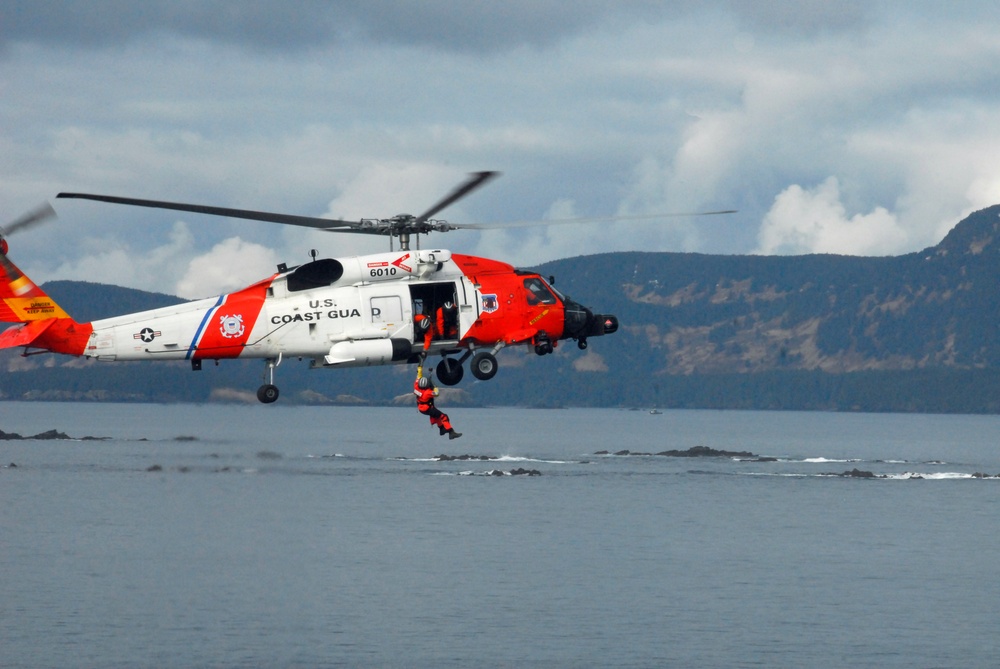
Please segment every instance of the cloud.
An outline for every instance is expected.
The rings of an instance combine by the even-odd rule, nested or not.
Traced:
[[[808,190],[796,185],[791,186],[777,196],[760,229],[758,254],[829,253],[851,255],[890,255],[906,249],[907,235],[893,215],[883,207],[877,207],[868,214],[856,214],[848,218],[845,207],[840,200],[840,189],[837,177],[830,177],[814,189]]]
[[[526,265],[571,255],[630,249],[716,253],[834,251],[896,254],[934,244],[965,212],[1000,199],[1000,97],[1000,31],[989,3],[869,2],[719,2],[624,2],[519,0],[506,3],[298,2],[293,9],[263,0],[154,3],[13,1],[0,6],[0,200],[9,220],[62,190],[93,192],[318,216],[381,217],[424,211],[473,170],[498,169],[504,177],[439,214],[454,223],[489,223],[560,217],[739,209],[738,216],[464,233],[420,241],[422,245],[442,246]],[[14,252],[20,265],[150,289],[170,290],[189,274],[191,259],[221,244],[220,254],[240,249],[266,262],[259,278],[278,260],[298,265],[313,247],[325,256],[384,251],[388,241],[192,215],[183,217],[192,241],[184,248],[163,240],[178,216],[147,210],[59,200],[60,222],[18,237]],[[184,291],[210,285],[210,263],[198,269]]]
[[[250,49],[297,51],[351,40],[416,45],[466,52],[493,52],[525,45],[544,48],[582,30],[610,23],[627,23],[635,19],[654,20],[686,13],[698,4],[690,1],[666,3],[631,0],[608,3],[597,0],[579,0],[571,5],[559,0],[514,0],[500,4],[432,0],[416,3],[405,0],[383,0],[375,4],[348,0],[298,0],[292,8],[266,0],[173,0],[169,2],[136,3],[129,0],[62,0],[12,0],[0,14],[0,45],[14,40],[100,47],[166,35],[231,43]]]
[[[276,270],[277,260],[273,250],[257,244],[245,241],[237,237],[231,237],[217,244],[207,253],[193,259],[188,263],[186,272],[176,285],[176,295],[191,299],[207,297],[240,289],[267,277]]]
[[[145,250],[137,249],[131,245],[128,237],[110,238],[91,238],[78,252],[74,258],[61,262],[52,267],[29,266],[25,271],[40,283],[52,279],[68,279],[128,286],[155,292],[170,293],[184,259],[190,257],[194,244],[194,238],[186,224],[177,221],[166,237],[166,243]]]
[[[294,12],[266,0],[243,0],[235,3],[226,1],[174,0],[167,2],[136,3],[129,0],[99,0],[95,2],[76,0],[11,0],[0,13],[0,42],[23,41],[93,47],[116,45],[157,35],[171,34],[239,43],[258,48],[298,48],[328,41],[336,32],[332,23],[337,13],[328,9],[329,3],[318,0],[298,0]]]

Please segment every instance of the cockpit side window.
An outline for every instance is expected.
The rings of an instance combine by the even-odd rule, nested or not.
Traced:
[[[523,284],[526,290],[527,300],[530,305],[547,304],[556,304],[557,301],[555,297],[543,281],[537,277],[524,278]]]

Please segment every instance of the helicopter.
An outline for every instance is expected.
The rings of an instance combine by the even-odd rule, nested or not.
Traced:
[[[79,324],[9,260],[6,237],[44,221],[55,213],[49,204],[0,229],[0,322],[17,323],[0,334],[0,349],[24,347],[23,356],[49,352],[109,361],[189,361],[192,370],[200,370],[204,361],[257,358],[264,361],[264,381],[257,391],[257,399],[266,405],[279,399],[274,370],[287,358],[309,359],[311,367],[326,368],[424,363],[428,356],[441,356],[435,370],[440,384],[453,387],[463,379],[465,362],[476,380],[489,381],[498,371],[497,354],[508,346],[529,346],[540,356],[551,354],[561,341],[574,340],[582,351],[592,338],[613,334],[620,326],[615,315],[597,313],[556,290],[554,280],[497,260],[455,253],[446,249],[419,249],[419,235],[462,229],[484,229],[495,226],[450,223],[432,217],[499,175],[495,171],[472,172],[467,179],[419,216],[404,214],[385,219],[341,220],[115,196],[62,192],[56,196],[300,226],[332,232],[388,236],[390,252],[341,258],[319,258],[313,250],[309,262],[295,267],[279,264],[275,273],[239,291],[171,306]],[[672,215],[707,215],[734,212],[727,211]]]

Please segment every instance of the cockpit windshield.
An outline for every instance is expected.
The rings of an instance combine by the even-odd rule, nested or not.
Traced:
[[[524,279],[523,284],[526,290],[528,305],[534,305],[543,304],[548,305],[557,303],[556,298],[546,284],[538,277],[531,277]]]

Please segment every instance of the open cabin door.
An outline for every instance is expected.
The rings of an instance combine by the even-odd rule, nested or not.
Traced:
[[[432,343],[443,342],[457,342],[464,328],[461,319],[462,308],[469,301],[461,299],[466,290],[458,290],[455,281],[434,283],[423,283],[409,286],[414,320],[420,314],[429,320],[433,328]],[[414,330],[414,343],[421,346],[425,341],[425,330],[417,326]],[[440,331],[438,324],[439,309],[444,322],[444,332]],[[452,309],[442,309],[447,303],[454,305]]]

